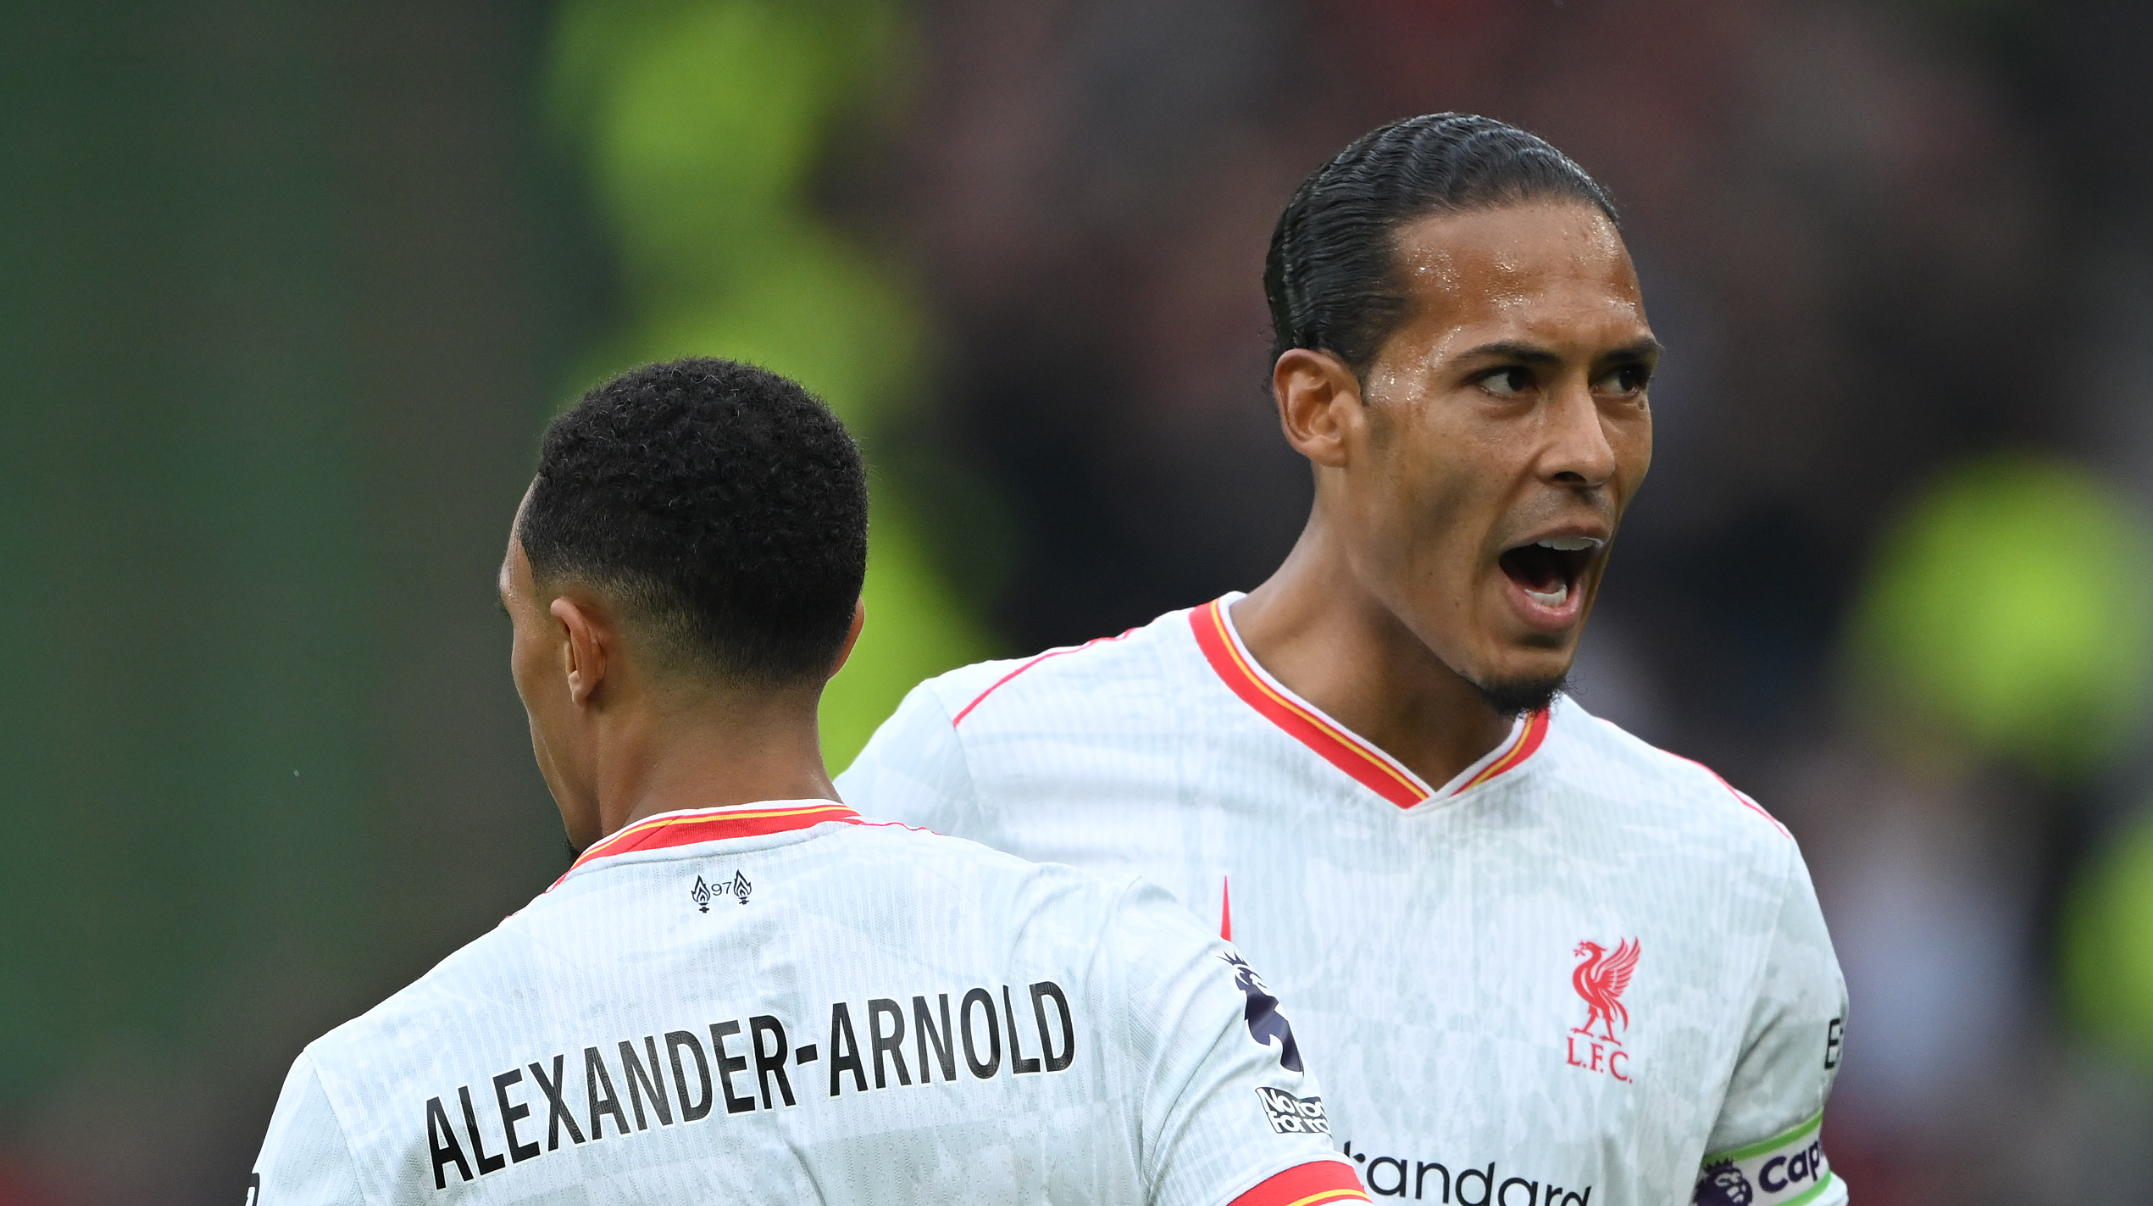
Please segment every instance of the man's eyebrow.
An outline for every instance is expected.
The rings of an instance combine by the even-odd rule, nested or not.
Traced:
[[[1538,365],[1559,363],[1561,359],[1559,355],[1545,348],[1519,341],[1499,341],[1478,346],[1463,353],[1461,358],[1509,360]]]
[[[1618,362],[1656,359],[1665,353],[1665,347],[1655,338],[1648,337],[1615,349],[1605,354],[1604,359]]]
[[[1561,356],[1543,347],[1520,341],[1499,341],[1474,347],[1462,354],[1461,358],[1509,360],[1527,364],[1542,365],[1560,363]],[[1602,360],[1621,362],[1655,359],[1665,351],[1663,345],[1654,338],[1647,337],[1604,353]]]

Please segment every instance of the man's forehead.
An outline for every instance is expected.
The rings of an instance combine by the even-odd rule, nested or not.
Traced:
[[[1495,353],[1531,348],[1559,355],[1564,353],[1598,355],[1619,350],[1654,356],[1661,350],[1638,303],[1580,290],[1548,289],[1520,298],[1463,312],[1453,311],[1430,333],[1433,337],[1425,346],[1448,357],[1486,348]]]
[[[1596,264],[1627,257],[1626,248],[1619,231],[1600,209],[1581,202],[1550,200],[1461,211],[1429,214],[1403,223],[1393,235],[1401,260],[1409,266],[1482,261],[1502,266],[1544,263],[1567,257]]]
[[[1568,345],[1579,341],[1628,343],[1650,336],[1635,275],[1618,233],[1599,211],[1580,204],[1518,206],[1425,218],[1400,229],[1398,247],[1406,288],[1414,304],[1413,320],[1448,330],[1441,342],[1455,349],[1509,340]]]
[[[1635,274],[1619,233],[1601,212],[1582,205],[1544,204],[1434,215],[1407,224],[1396,233],[1396,249],[1406,288],[1416,293],[1454,294],[1462,302],[1481,294],[1529,291],[1567,283],[1586,284],[1635,295]]]

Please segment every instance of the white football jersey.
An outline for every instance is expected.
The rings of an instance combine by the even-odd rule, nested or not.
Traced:
[[[1782,826],[1704,767],[1648,746],[1565,699],[1520,721],[1507,741],[1449,783],[1434,787],[1275,681],[1249,654],[1231,625],[1228,598],[1086,646],[958,670],[917,687],[838,782],[842,795],[866,811],[978,840],[1023,857],[1156,880],[1234,939],[1291,1004],[1295,1036],[1325,1077],[1334,1131],[1374,1196],[1474,1206],[1664,1206],[1678,1202],[1829,1206],[1846,1198],[1817,1141],[1823,1108],[1839,1062],[1846,1009],[1845,987],[1799,850]]]
[[[1271,995],[1236,952],[1154,886],[1030,864],[971,843],[890,824],[870,824],[839,803],[809,801],[670,813],[640,822],[593,846],[549,892],[379,1006],[309,1045],[290,1072],[256,1167],[249,1206],[436,1203],[1155,1203],[1161,1206],[1286,1206],[1366,1199],[1329,1137],[1323,1103]]]

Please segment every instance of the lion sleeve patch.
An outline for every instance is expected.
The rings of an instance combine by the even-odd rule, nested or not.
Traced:
[[[1693,1206],[1803,1206],[1822,1197],[1834,1185],[1834,1177],[1820,1143],[1822,1112],[1784,1134],[1751,1145],[1706,1157],[1693,1194]]]
[[[1258,975],[1237,953],[1220,957],[1232,967],[1236,985],[1245,995],[1244,1019],[1251,1037],[1257,1043],[1276,1048],[1281,1065],[1287,1070],[1298,1073],[1303,1071],[1303,1065],[1290,1024],[1278,1010],[1278,1002]]]

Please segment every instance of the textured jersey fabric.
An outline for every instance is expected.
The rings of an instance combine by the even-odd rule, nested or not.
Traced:
[[[258,1206],[340,1203],[986,1203],[1081,1202],[1272,1206],[1361,1196],[1327,1134],[1322,1101],[1261,978],[1157,887],[1033,865],[961,840],[863,820],[843,805],[810,801],[664,814],[625,829],[589,851],[554,888],[384,1003],[311,1044],[293,1067],[256,1167]]]
[[[1334,1131],[1375,1196],[1482,1206],[1662,1206],[1681,1201],[1829,1205],[1846,1198],[1815,1137],[1837,1067],[1846,1008],[1845,989],[1802,857],[1783,827],[1705,768],[1645,744],[1566,699],[1519,722],[1508,740],[1446,785],[1430,786],[1263,673],[1232,630],[1227,598],[1110,639],[1024,661],[977,664],[919,685],[839,780],[840,793],[860,808],[1038,859],[1156,880],[1235,940],[1293,1006],[1296,1035],[1326,1079]]]

